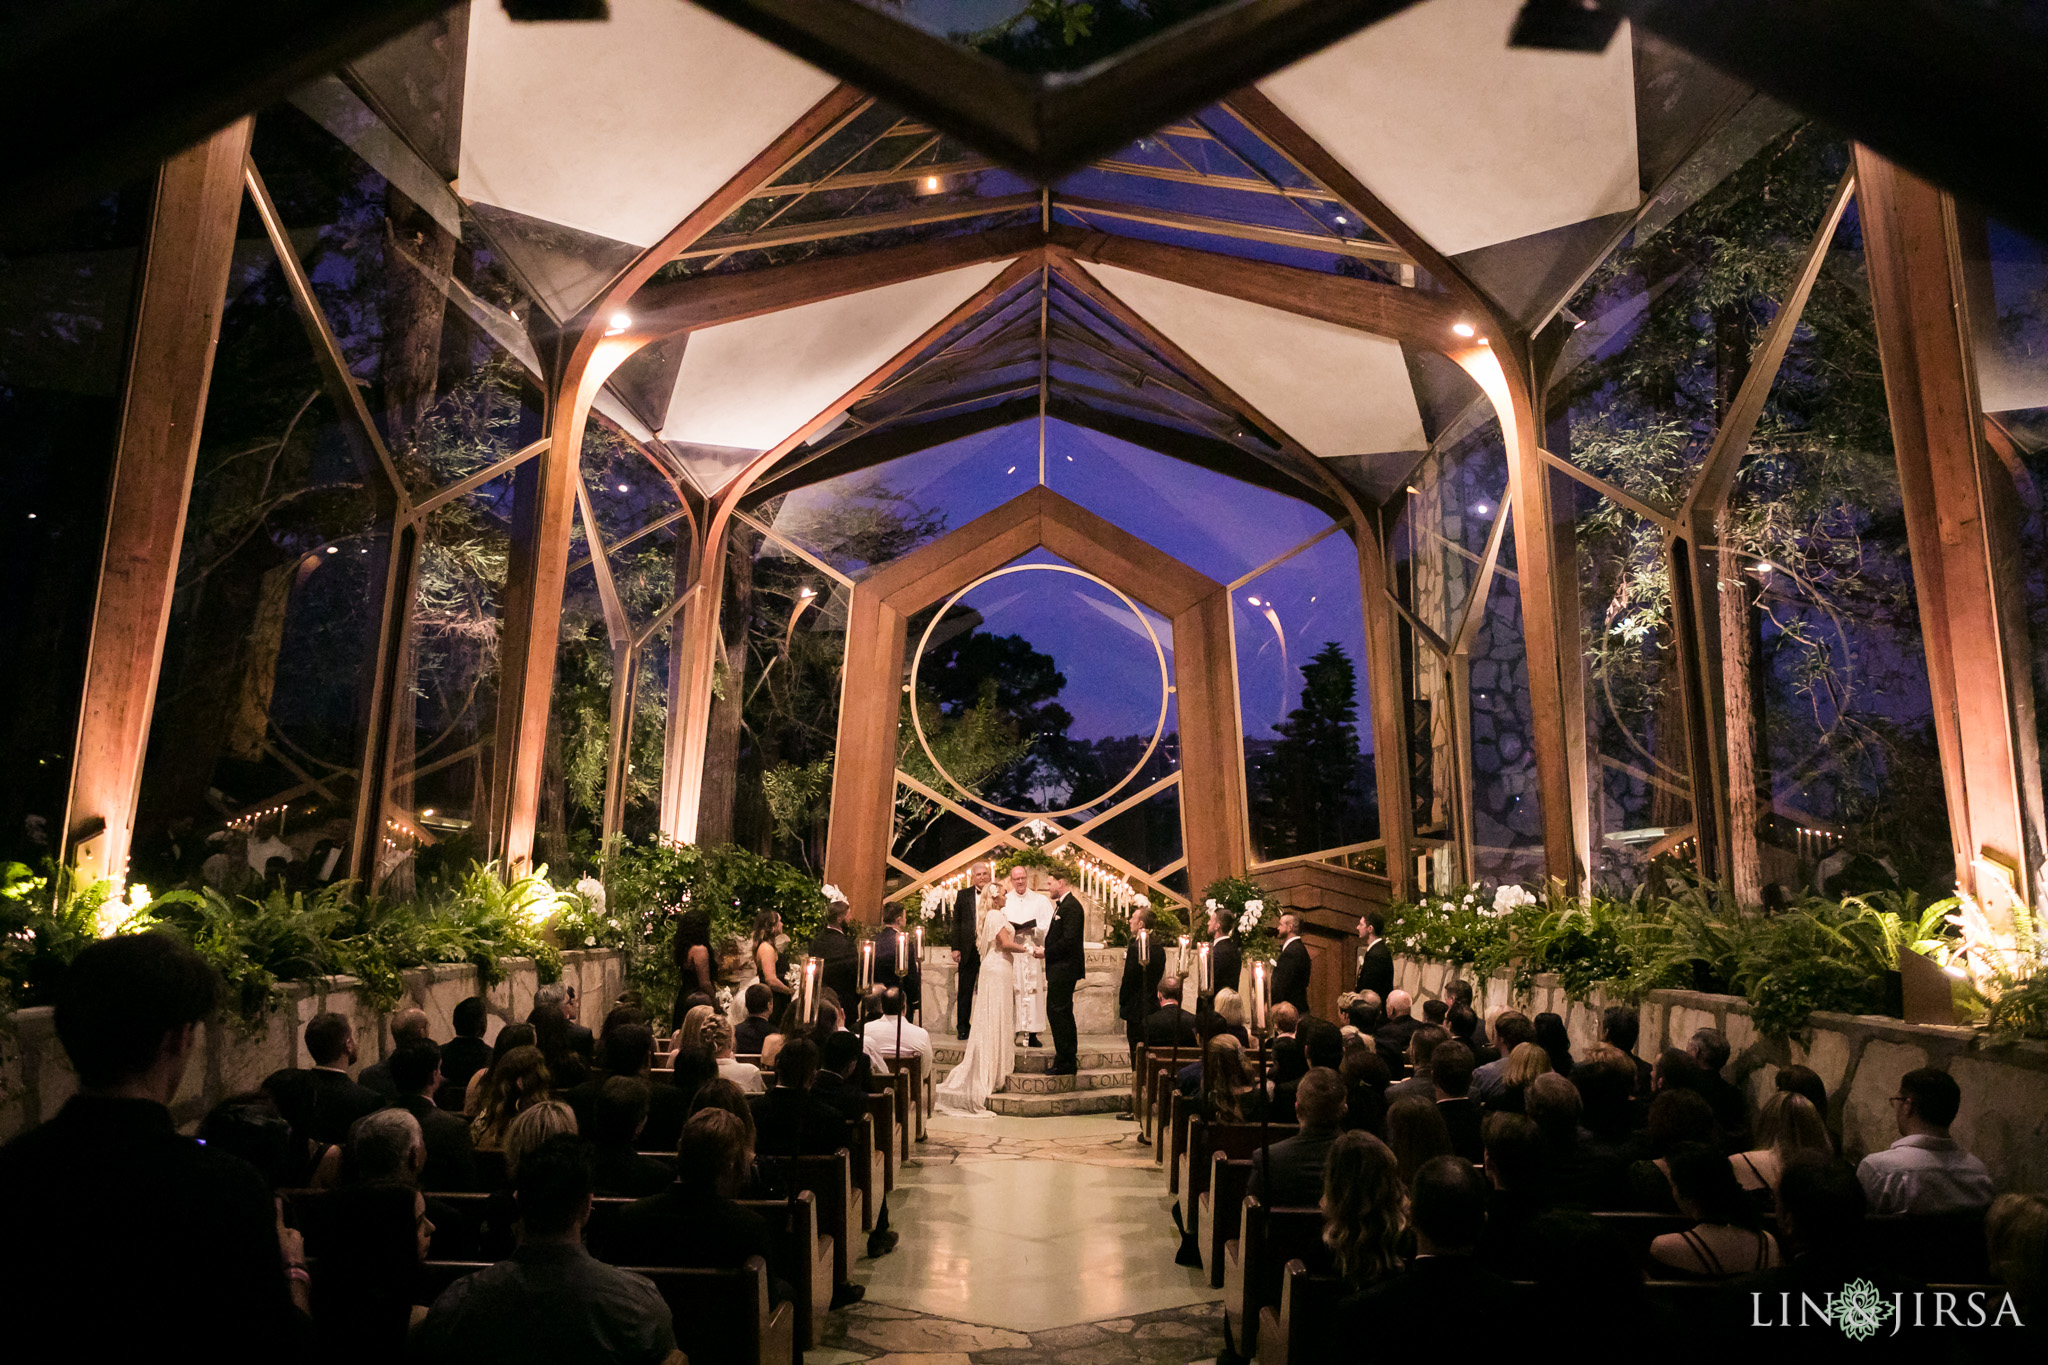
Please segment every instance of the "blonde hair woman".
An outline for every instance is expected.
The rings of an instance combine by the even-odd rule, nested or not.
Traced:
[[[1321,1209],[1323,1216],[1323,1242],[1332,1252],[1336,1267],[1350,1289],[1357,1291],[1400,1271],[1401,1247],[1407,1229],[1408,1193],[1393,1152],[1378,1139],[1359,1130],[1341,1134],[1331,1146],[1326,1160]]]
[[[1733,1155],[1729,1160],[1739,1184],[1747,1191],[1776,1191],[1785,1158],[1798,1151],[1812,1151],[1831,1160],[1835,1151],[1824,1121],[1809,1099],[1791,1091],[1776,1091],[1766,1099],[1760,1110],[1756,1133],[1757,1149]]]
[[[484,1088],[481,1110],[470,1127],[474,1148],[485,1150],[502,1148],[507,1127],[518,1114],[533,1105],[552,1099],[552,1079],[543,1055],[537,1046],[528,1045],[515,1048],[505,1054],[493,1068]]]
[[[1541,1075],[1550,1074],[1553,1070],[1550,1054],[1539,1043],[1525,1042],[1518,1045],[1510,1052],[1501,1077],[1501,1090],[1487,1102],[1487,1108],[1496,1112],[1525,1113],[1525,1100],[1528,1085]]]
[[[535,1150],[550,1138],[563,1134],[576,1135],[579,1131],[574,1112],[568,1104],[558,1100],[545,1100],[534,1104],[518,1113],[507,1126],[504,1133],[503,1150],[508,1176],[516,1178],[519,1165],[524,1156]]]
[[[674,1050],[678,1051],[700,1043],[702,1030],[706,1022],[715,1015],[713,1006],[699,1005],[688,1010],[673,1036]]]

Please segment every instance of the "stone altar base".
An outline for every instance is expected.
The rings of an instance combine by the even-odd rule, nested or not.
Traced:
[[[1097,1034],[1112,1038],[1120,1051],[1124,1046],[1124,1026],[1117,1013],[1118,991],[1124,960],[1124,949],[1090,949],[1086,955],[1086,974],[1076,989],[1074,1001],[1077,1032],[1084,1038]],[[952,1039],[955,1031],[955,968],[950,948],[928,947],[922,963],[923,984],[923,1022],[936,1038]]]
[[[1048,1075],[1054,1056],[1049,1036],[1041,1032],[1044,1048],[1017,1048],[1015,1069],[1002,1091],[988,1097],[988,1107],[996,1114],[1012,1117],[1044,1117],[1064,1115],[1121,1113],[1128,1110],[1133,1066],[1122,1034],[1092,1036],[1084,1029],[1077,1041],[1078,1075],[1067,1076]],[[937,1078],[941,1081],[964,1056],[966,1045],[947,1036],[933,1038]]]

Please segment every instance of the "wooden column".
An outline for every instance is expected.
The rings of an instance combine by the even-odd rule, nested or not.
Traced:
[[[851,904],[864,913],[880,903],[886,885],[887,861],[893,842],[896,761],[903,686],[906,619],[865,582],[855,587],[850,604],[827,838],[826,877],[848,894]]]
[[[1867,264],[1925,647],[1959,888],[1976,888],[1975,859],[1985,855],[2013,869],[2022,896],[2037,896],[2042,853],[2040,773],[2027,761],[2019,724],[2032,706],[2027,639],[1999,598],[2020,585],[1993,572],[2013,540],[2011,497],[2001,497],[1982,434],[1956,205],[1947,194],[1858,145],[1855,156]]]
[[[1218,878],[1240,874],[1248,864],[1246,787],[1240,742],[1240,709],[1235,682],[1229,589],[1220,588],[1173,619],[1182,780],[1180,796],[1183,843],[1191,900],[1199,900],[1202,888]]]
[[[130,352],[64,831],[64,857],[75,862],[85,880],[124,878],[200,434],[228,280],[253,121],[244,118],[164,164],[156,184]]]

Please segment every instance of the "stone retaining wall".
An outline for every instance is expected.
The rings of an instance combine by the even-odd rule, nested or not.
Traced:
[[[1953,1131],[1960,1143],[1983,1159],[2002,1190],[2048,1192],[2048,1044],[2030,1041],[1990,1046],[1976,1029],[1905,1023],[1893,1018],[1815,1012],[1807,1040],[1773,1041],[1760,1037],[1751,1022],[1748,1003],[1740,998],[1680,990],[1651,991],[1641,1004],[1638,1055],[1651,1060],[1665,1047],[1684,1047],[1696,1029],[1712,1025],[1725,1033],[1734,1052],[1725,1074],[1748,1090],[1753,1104],[1770,1093],[1778,1068],[1801,1063],[1818,1072],[1829,1087],[1829,1124],[1842,1135],[1844,1153],[1853,1159],[1889,1145],[1897,1135],[1888,1101],[1904,1072],[1927,1065],[1950,1071],[1962,1089],[1963,1105]],[[1475,987],[1475,1005],[1483,1015],[1511,1006],[1527,1013],[1554,1012],[1564,1017],[1575,1052],[1598,1040],[1600,1013],[1610,1001],[1598,991],[1581,1003],[1570,1002],[1554,975],[1539,975],[1530,998],[1517,999],[1509,977],[1497,976]],[[1421,1000],[1441,997],[1445,981],[1469,976],[1470,969],[1398,957],[1396,983]]]
[[[1077,1033],[1084,1035],[1122,1035],[1125,1027],[1117,1015],[1118,995],[1125,952],[1123,948],[1087,950],[1085,976],[1076,989],[1074,1001]],[[949,948],[927,947],[923,964],[923,1016],[926,1027],[949,1036],[954,1032],[955,1014],[956,968]]]
[[[281,1068],[307,1065],[301,1039],[304,1025],[316,1014],[334,1010],[355,1019],[362,1066],[383,1058],[389,1048],[388,1018],[362,999],[356,978],[334,977],[284,984],[285,1003],[254,1030],[233,1018],[207,1028],[202,1051],[189,1068],[173,1111],[178,1123],[188,1129],[223,1097],[256,1088],[264,1077]],[[0,1050],[0,1142],[54,1114],[76,1089],[76,1079],[55,1033],[52,1008],[23,1009],[16,1016],[16,1033]],[[477,968],[463,964],[426,967],[403,972],[407,998],[399,1007],[417,1006],[427,1011],[434,1039],[453,1037],[452,1011],[460,1001],[479,992]],[[596,1029],[624,988],[624,961],[612,951],[563,952],[563,981],[576,987],[581,1022]],[[483,993],[490,1002],[487,1040],[505,1023],[526,1017],[540,982],[532,959],[506,959],[507,978]]]

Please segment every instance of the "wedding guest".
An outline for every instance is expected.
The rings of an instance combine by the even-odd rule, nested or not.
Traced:
[[[715,1007],[709,1003],[690,1006],[684,1011],[672,1037],[672,1043],[675,1049],[697,1045],[700,1041],[703,1027],[716,1013]]]
[[[1635,1075],[1631,1096],[1645,1100],[1652,1092],[1652,1066],[1634,1053],[1639,1036],[1640,1023],[1638,1010],[1626,1005],[1610,1005],[1601,1014],[1601,1040],[1616,1048],[1632,1065]]]
[[[462,1111],[465,1116],[473,1119],[481,1113],[488,1093],[488,1082],[498,1063],[508,1054],[518,1048],[533,1046],[535,1034],[531,1025],[522,1023],[504,1026],[493,1043],[489,1064],[472,1076],[465,1089]]]
[[[1271,1119],[1277,1123],[1295,1122],[1298,1084],[1309,1071],[1305,1050],[1298,1039],[1287,1037],[1275,1039],[1271,1045],[1271,1070],[1268,1085]]]
[[[478,1187],[470,1125],[460,1117],[440,1109],[433,1101],[444,1079],[441,1069],[442,1049],[429,1039],[421,1038],[401,1046],[390,1059],[390,1075],[395,1088],[394,1105],[409,1113],[418,1123],[423,1138],[425,1160],[418,1177],[421,1188],[434,1193],[470,1191]]]
[[[1431,1074],[1431,1060],[1437,1048],[1448,1041],[1447,1031],[1435,1025],[1425,1025],[1412,1031],[1408,1045],[1406,1078],[1392,1083],[1386,1095],[1390,1104],[1408,1094],[1434,1100],[1434,1084]]]
[[[1411,1094],[1388,1104],[1386,1121],[1388,1146],[1396,1155],[1404,1181],[1411,1181],[1424,1165],[1437,1157],[1452,1153],[1451,1134],[1433,1099]]]
[[[1160,981],[1157,992],[1158,1007],[1145,1021],[1143,1041],[1149,1055],[1156,1055],[1176,1046],[1186,1050],[1198,1046],[1195,1015],[1182,1006],[1182,983],[1179,977],[1167,974]]]
[[[658,1192],[670,1183],[673,1173],[667,1165],[641,1154],[652,1089],[644,1080],[626,1076],[611,1076],[600,1083],[600,1093],[585,1117],[578,1115],[576,1130],[590,1141],[595,1194],[639,1198]]]
[[[522,1045],[504,1054],[491,1069],[481,1107],[471,1126],[471,1139],[477,1151],[504,1148],[507,1128],[517,1115],[532,1106],[552,1099],[552,1080],[540,1048]]]
[[[1235,1037],[1226,1033],[1220,1033],[1209,1041],[1206,1054],[1207,1062],[1201,1097],[1196,1101],[1196,1109],[1212,1123],[1257,1122],[1263,1110],[1265,1097],[1258,1092],[1245,1064],[1242,1046]]]
[[[746,1135],[738,1117],[712,1107],[692,1114],[680,1137],[674,1179],[620,1211],[605,1249],[609,1258],[629,1264],[709,1269],[735,1269],[757,1256],[770,1268],[772,1298],[786,1303],[791,1291],[781,1251],[765,1219],[735,1202],[746,1175]]]
[[[1553,1012],[1543,1012],[1534,1017],[1535,1041],[1544,1048],[1549,1057],[1552,1072],[1569,1079],[1574,1065],[1568,1034],[1561,1016]]]
[[[533,1022],[533,1014],[544,1009],[553,1009],[562,1016],[569,1045],[586,1064],[595,1059],[594,1038],[590,1029],[581,1023],[577,1013],[576,996],[572,985],[566,981],[557,981],[540,985],[535,992],[533,1007],[529,1014],[529,1022]]]
[[[1349,1131],[1365,1131],[1380,1137],[1385,1132],[1386,1102],[1384,1095],[1390,1084],[1390,1078],[1384,1063],[1374,1048],[1367,1046],[1346,1052],[1338,1072],[1345,1085],[1347,1097],[1343,1126]]]
[[[746,1016],[734,1029],[735,1054],[759,1056],[765,1039],[775,1030],[771,1018],[775,995],[769,986],[758,982],[748,986],[744,996]]]
[[[1488,1108],[1496,1112],[1518,1113],[1525,1112],[1529,1084],[1539,1075],[1552,1074],[1549,1053],[1532,1041],[1517,1044],[1512,1054],[1506,1060],[1505,1069],[1499,1074],[1500,1084]]]
[[[1805,1151],[1829,1158],[1834,1154],[1834,1145],[1823,1120],[1806,1096],[1782,1089],[1768,1096],[1759,1110],[1756,1132],[1757,1148],[1728,1158],[1739,1184],[1746,1190],[1765,1196],[1774,1195],[1784,1160],[1795,1153]]]
[[[1346,1288],[1353,1293],[1368,1290],[1399,1273],[1408,1227],[1409,1195],[1394,1154],[1378,1139],[1363,1132],[1347,1132],[1334,1140],[1326,1156],[1320,1205],[1323,1216],[1322,1239]]]
[[[1780,1262],[1775,1238],[1762,1230],[1727,1161],[1714,1143],[1689,1141],[1672,1149],[1667,1161],[1677,1211],[1696,1224],[1689,1230],[1657,1236],[1650,1245],[1650,1256],[1659,1278],[1718,1279],[1769,1269]]]
[[[1699,1070],[1695,1086],[1714,1110],[1717,1123],[1738,1150],[1745,1144],[1749,1130],[1747,1098],[1741,1088],[1727,1080],[1723,1073],[1733,1052],[1723,1030],[1711,1027],[1702,1027],[1694,1032],[1686,1047]]]
[[[738,1061],[735,1056],[731,1026],[726,1019],[715,1017],[706,1022],[701,1032],[702,1044],[712,1050],[719,1077],[733,1082],[747,1093],[765,1093],[766,1088],[760,1068],[754,1064]]]
[[[1995,1193],[1984,1162],[1962,1148],[1949,1133],[1961,1104],[1961,1089],[1947,1072],[1925,1066],[1905,1073],[1891,1102],[1899,1139],[1886,1149],[1866,1156],[1856,1170],[1874,1214],[1942,1214],[1989,1207]]]
[[[1324,1173],[1329,1151],[1340,1135],[1346,1097],[1344,1084],[1336,1073],[1326,1069],[1313,1069],[1303,1077],[1295,1093],[1295,1107],[1300,1126],[1297,1135],[1274,1143],[1254,1157],[1247,1193],[1270,1207],[1307,1207],[1316,1205],[1324,1186]]]
[[[435,1097],[440,1108],[459,1113],[470,1080],[490,1065],[494,1055],[490,1046],[483,1040],[488,1026],[488,1003],[483,996],[470,996],[457,1003],[451,1015],[455,1036],[442,1047],[442,1087]]]
[[[607,1022],[600,1044],[601,1073],[564,1093],[563,1097],[577,1115],[579,1126],[587,1129],[593,1109],[607,1081],[620,1078],[641,1080],[648,1084],[649,1104],[641,1140],[641,1150],[671,1151],[688,1114],[689,1096],[679,1089],[678,1071],[656,1078],[652,1072],[653,1034],[644,1021],[634,1017],[638,1011],[614,1012]]]
[[[1413,1000],[1406,990],[1394,989],[1385,998],[1385,1021],[1376,1032],[1375,1043],[1396,1080],[1405,1078],[1410,1040],[1414,1033],[1424,1026],[1423,1021],[1412,1016]]]
[[[1985,1220],[1989,1268],[2012,1295],[2022,1322],[2029,1326],[2037,1343],[2042,1339],[2044,1327],[2048,1327],[2048,1198],[2038,1194],[2007,1193],[1994,1200]]]
[[[1500,1113],[1488,1116],[1483,1124],[1484,1172],[1491,1187],[1486,1230],[1478,1253],[1482,1262],[1495,1273],[1516,1281],[1533,1278],[1537,1261],[1529,1244],[1530,1227],[1549,1208],[1545,1147],[1541,1131],[1534,1122],[1522,1114]]]
[[[1493,1036],[1498,1046],[1498,1055],[1494,1060],[1482,1063],[1475,1068],[1470,1096],[1488,1110],[1500,1108],[1497,1098],[1506,1085],[1504,1074],[1515,1051],[1520,1045],[1534,1042],[1534,1028],[1526,1016],[1518,1010],[1502,1010],[1492,1021]]]
[[[335,1365],[403,1355],[413,1318],[424,1315],[425,1284],[421,1271],[435,1229],[423,1193],[400,1182],[379,1182],[336,1190],[323,1206],[319,1286],[312,1300],[313,1319],[320,1339],[320,1356]]]
[[[686,1107],[704,1083],[719,1077],[719,1067],[712,1049],[708,1044],[700,1040],[685,1048],[679,1048],[673,1055],[672,1087],[684,1100]]]
[[[353,1080],[351,1072],[358,1058],[358,1042],[353,1023],[343,1014],[322,1011],[309,1021],[302,1036],[311,1068],[288,1068],[273,1073],[262,1082],[291,1126],[309,1172],[326,1148],[344,1143],[352,1122],[382,1106],[380,1096]]]
[[[392,1016],[389,1024],[392,1054],[412,1040],[428,1040],[430,1027],[428,1017],[424,1010],[414,1007],[402,1010]],[[387,1102],[396,1096],[397,1090],[392,1081],[388,1057],[363,1069],[357,1078],[359,1083]]]
[[[1478,1171],[1461,1157],[1444,1155],[1428,1162],[1411,1178],[1408,1215],[1414,1232],[1416,1253],[1405,1270],[1343,1301],[1338,1320],[1344,1324],[1335,1358],[1349,1361],[1421,1359],[1443,1348],[1443,1324],[1436,1314],[1415,1311],[1417,1306],[1449,1303],[1487,1306],[1494,1310],[1468,1314],[1460,1321],[1459,1350],[1484,1360],[1503,1353],[1520,1331],[1519,1315],[1510,1311],[1517,1303],[1513,1286],[1481,1265],[1476,1255],[1486,1227],[1487,1184]]]
[[[572,1040],[569,1022],[558,1005],[537,1005],[529,1015],[529,1022],[535,1030],[535,1042],[547,1064],[554,1085],[561,1089],[572,1088],[590,1078],[589,1068]]]
[[[762,1173],[757,1160],[758,1140],[753,1111],[748,1098],[732,1082],[714,1078],[699,1088],[692,1102],[692,1114],[707,1109],[719,1109],[731,1114],[739,1121],[743,1129],[744,1169],[737,1197],[745,1199],[776,1197],[782,1192],[771,1185]]]
[[[1484,1151],[1481,1133],[1481,1110],[1468,1095],[1473,1064],[1472,1051],[1461,1042],[1449,1041],[1439,1045],[1432,1054],[1431,1073],[1437,1107],[1450,1135],[1453,1151],[1476,1164],[1482,1160]]]
[[[1709,1104],[1697,1094],[1688,1090],[1676,1089],[1659,1092],[1651,1103],[1645,1137],[1649,1158],[1633,1162],[1628,1169],[1632,1207],[1641,1212],[1678,1213],[1675,1189],[1671,1179],[1670,1155],[1684,1145],[1714,1143],[1718,1133]]]

